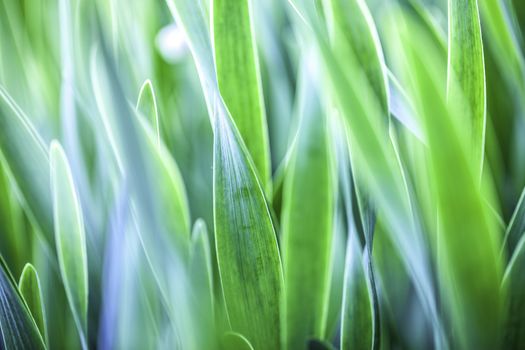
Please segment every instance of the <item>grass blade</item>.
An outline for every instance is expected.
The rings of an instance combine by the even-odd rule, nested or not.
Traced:
[[[328,121],[323,113],[322,105],[315,87],[317,80],[312,70],[315,64],[314,58],[310,56],[305,59],[302,76],[299,116],[301,120],[293,154],[287,166],[283,202],[282,223],[285,288],[286,292],[284,306],[283,347],[287,349],[303,349],[309,338],[314,337],[320,339],[325,338],[327,317],[333,230],[332,225],[334,214],[335,186],[333,158],[328,131]]]
[[[149,121],[152,129],[156,132],[157,142],[159,146],[161,141],[160,134],[159,118],[156,98],[151,81],[148,78],[143,84],[140,90],[137,103],[136,110],[143,114]]]
[[[429,148],[431,174],[436,190],[434,194],[439,212],[438,267],[446,312],[452,323],[452,327],[461,331],[453,334],[452,344],[455,348],[472,349],[491,349],[499,347],[500,323],[502,316],[502,294],[500,287],[502,272],[502,262],[498,253],[500,246],[497,225],[485,202],[491,199],[487,180],[481,189],[479,183],[479,164],[473,164],[469,157],[469,137],[458,118],[464,106],[447,103],[444,91],[444,63],[437,60],[439,49],[428,40],[419,30],[408,17],[397,16],[391,19],[392,43],[397,43],[398,52],[405,54],[396,58],[402,74],[410,83],[410,92],[414,98],[416,108],[422,119]]]
[[[53,197],[53,204],[56,248],[60,271],[68,300],[81,340],[83,348],[87,348],[87,339],[88,281],[88,277],[85,236],[82,212],[68,162],[62,147],[57,141],[53,141],[50,146],[51,184],[51,190]]]
[[[26,303],[33,318],[45,342],[47,342],[47,331],[45,315],[45,310],[43,306],[43,301],[39,278],[34,266],[28,263],[25,266],[20,277],[18,288],[23,298]]]
[[[263,186],[268,190],[270,183],[270,159],[268,139],[268,134],[257,51],[252,22],[252,5],[251,0],[212,0],[213,42],[218,85],[222,97],[254,162]]]
[[[192,292],[195,296],[198,323],[201,331],[208,335],[205,337],[201,337],[199,347],[201,349],[211,349],[215,337],[211,336],[214,332],[214,306],[213,283],[213,274],[211,256],[210,244],[205,222],[202,219],[198,219],[193,226],[192,239],[192,244],[190,253],[189,274],[192,278]]]
[[[0,343],[4,349],[26,350],[27,349],[45,349],[44,341],[38,330],[38,328],[21,296],[16,284],[2,258],[0,256],[0,327],[1,331],[0,336]]]
[[[227,311],[232,329],[246,336],[255,349],[280,349],[280,305],[283,280],[282,271],[275,230],[262,187],[257,177],[255,168],[238,132],[224,109],[219,109],[215,121],[214,154],[214,212],[217,258]]]
[[[483,165],[485,140],[486,106],[485,72],[478,4],[478,0],[448,0],[449,14],[448,66],[447,95],[449,102],[453,104],[462,104],[462,113],[458,116],[467,119],[463,121],[466,128],[465,134],[470,138],[472,150],[472,160],[478,165],[480,177]]]
[[[345,273],[341,328],[341,350],[358,349],[372,349],[374,345],[374,326],[372,300],[368,279],[365,270],[365,263],[358,240],[357,233],[354,229],[350,231],[350,236],[348,240]]]

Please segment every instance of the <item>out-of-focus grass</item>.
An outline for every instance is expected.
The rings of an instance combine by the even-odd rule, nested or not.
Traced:
[[[524,271],[525,102],[524,7],[520,1],[486,0],[327,0],[323,1],[185,0],[148,1],[131,0],[0,0],[0,347],[10,349],[53,348],[288,349],[518,349],[525,346]]]

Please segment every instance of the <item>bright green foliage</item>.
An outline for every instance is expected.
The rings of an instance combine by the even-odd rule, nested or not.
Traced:
[[[38,275],[34,267],[28,263],[25,266],[20,277],[18,288],[40,332],[44,339],[47,339],[47,331],[45,313],[42,302],[43,299]]]
[[[283,199],[282,220],[283,247],[285,286],[283,345],[285,349],[305,349],[307,339],[311,337],[323,338],[326,331],[326,327],[332,244],[335,195],[334,171],[332,149],[328,135],[328,120],[323,114],[323,107],[318,99],[315,86],[315,73],[311,71],[314,58],[306,57],[302,74],[301,99],[299,128],[292,155],[287,165]],[[316,263],[310,264],[313,259]]]
[[[502,276],[502,262],[499,254],[500,236],[494,217],[485,204],[477,181],[477,165],[470,161],[468,150],[468,141],[460,134],[461,124],[457,119],[461,112],[461,107],[454,103],[448,107],[442,87],[443,77],[438,63],[431,58],[438,48],[428,44],[425,36],[415,36],[410,21],[403,25],[397,25],[399,32],[397,40],[402,43],[406,55],[402,61],[404,64],[401,69],[405,77],[410,77],[411,89],[427,135],[432,173],[430,178],[435,182],[439,214],[438,250],[438,267],[448,315],[454,327],[463,331],[454,335],[452,342],[454,347],[469,349],[474,348],[492,349],[497,347],[500,333],[499,324],[503,315],[500,283]],[[422,52],[427,52],[429,56],[423,56]]]
[[[365,265],[356,234],[354,230],[348,242],[347,252],[342,316],[341,327],[341,350],[354,349],[372,349],[374,345],[374,333],[372,298],[365,270]]]
[[[262,187],[256,174],[254,166],[238,133],[227,114],[219,114],[216,120],[214,148],[214,213],[217,259],[229,320],[233,330],[242,334],[252,343],[255,349],[263,349],[267,347],[274,349],[280,349],[280,305],[283,286],[282,268],[276,240],[276,233]]]
[[[63,149],[57,141],[52,141],[50,148],[51,187],[52,191],[56,247],[61,276],[69,303],[81,338],[82,346],[86,347],[88,299],[88,274],[85,235],[82,211],[68,161]]]
[[[483,165],[484,151],[486,107],[485,72],[478,4],[478,0],[448,0],[449,9],[448,72],[447,94],[450,103],[460,105],[461,111],[458,116],[463,119],[465,133],[470,140],[472,151],[472,158],[478,165],[480,173]]]
[[[525,6],[521,0],[181,0],[152,1],[104,0],[1,0],[0,15],[0,349],[60,348],[225,350],[308,349],[521,349],[525,340],[524,254],[525,208]],[[9,271],[21,278],[18,287]]]
[[[212,0],[212,6],[213,42],[218,83],[221,95],[252,158],[264,188],[269,188],[270,162],[268,144],[266,116],[261,87],[261,82],[257,52],[255,44],[251,14],[251,0]]]

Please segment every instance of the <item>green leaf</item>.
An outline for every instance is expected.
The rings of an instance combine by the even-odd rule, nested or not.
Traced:
[[[14,349],[18,350],[35,349],[46,349],[44,342],[36,324],[20,294],[14,280],[5,264],[4,260],[0,256],[0,327],[1,331],[0,336],[0,343],[3,349]]]
[[[372,297],[369,284],[365,270],[366,263],[365,263],[358,240],[357,233],[354,229],[350,231],[350,236],[348,240],[345,267],[345,277],[343,298],[341,328],[341,350],[358,349],[372,349],[374,344],[374,326],[372,302]]]
[[[266,116],[262,91],[257,50],[252,22],[252,5],[251,0],[212,0],[213,42],[218,85],[222,97],[254,162],[263,186],[268,190],[270,183],[270,160]]]
[[[283,281],[282,271],[275,230],[262,187],[257,177],[255,168],[249,156],[240,136],[225,109],[219,109],[215,119],[214,156],[214,212],[217,258],[227,312],[232,329],[246,336],[256,349],[280,349],[280,306]]]
[[[461,113],[458,117],[464,118],[465,136],[470,139],[472,150],[472,160],[478,165],[480,177],[483,165],[485,140],[486,106],[485,72],[478,4],[478,0],[448,0],[449,15],[448,66],[447,96],[450,103],[461,105]]]
[[[211,256],[210,244],[205,222],[199,218],[194,224],[192,234],[192,243],[189,262],[189,274],[192,279],[192,294],[195,295],[196,305],[194,311],[197,315],[200,331],[208,335],[199,339],[199,348],[204,349],[212,348],[214,337],[210,335],[215,331],[213,325],[214,319],[213,274]]]
[[[52,243],[52,234],[53,230],[51,206],[51,200],[49,192],[49,164],[47,148],[36,130],[28,118],[4,88],[0,86],[0,147],[19,188],[23,196],[25,206],[34,217],[38,225],[46,235],[47,240]]]
[[[47,338],[47,331],[44,306],[39,277],[34,267],[29,263],[27,263],[24,268],[20,277],[18,288],[40,332],[45,341]]]
[[[53,205],[56,248],[60,271],[66,294],[79,334],[83,348],[87,348],[86,338],[87,332],[88,288],[88,272],[84,226],[82,212],[67,158],[60,144],[56,141],[52,141],[50,148],[51,182],[51,191],[53,198]]]
[[[504,329],[504,338],[503,348],[508,349],[518,349],[525,341],[525,319],[523,316],[525,313],[525,296],[523,292],[525,289],[525,235],[524,234],[518,244],[510,262],[506,269],[502,284],[502,289],[508,292],[508,304],[506,321]]]
[[[242,335],[238,333],[234,332],[226,332],[222,337],[221,341],[222,349],[227,350],[254,350],[254,348],[246,338]]]
[[[505,236],[503,244],[503,251],[511,256],[513,255],[525,229],[525,188],[522,192],[518,202],[516,206],[506,230]]]
[[[150,126],[144,119],[139,116],[139,135],[146,140],[145,144],[149,161],[147,164],[152,168],[152,174],[155,174],[155,184],[150,185],[156,189],[155,193],[159,202],[157,209],[159,212],[159,218],[162,220],[166,230],[175,240],[175,244],[185,247],[188,245],[190,236],[190,218],[188,202],[184,182],[177,164],[171,155],[165,144],[159,140]]]
[[[157,143],[160,145],[161,140],[160,135],[159,119],[158,112],[157,103],[154,90],[151,82],[148,78],[143,84],[140,90],[136,106],[136,110],[143,114],[149,121],[151,128],[155,131],[157,139]]]
[[[458,118],[463,111],[462,106],[447,101],[444,89],[444,63],[437,60],[439,50],[408,17],[392,16],[390,24],[391,42],[400,54],[394,59],[406,81],[410,82],[409,90],[414,99],[418,113],[422,119],[429,148],[430,175],[435,187],[434,196],[439,214],[438,249],[438,269],[444,301],[445,315],[449,317],[455,332],[452,341],[453,348],[472,349],[490,349],[499,348],[503,295],[500,289],[502,273],[502,261],[499,254],[500,245],[498,227],[493,214],[489,212],[486,202],[492,203],[493,196],[488,176],[479,187],[479,164],[474,164],[469,158],[469,135]]]
[[[284,323],[283,347],[287,349],[303,349],[311,336],[320,339],[325,338],[329,295],[333,229],[332,225],[334,214],[335,188],[333,157],[329,134],[328,122],[318,96],[317,79],[311,71],[316,61],[309,55],[305,60],[300,85],[299,129],[291,158],[286,169],[284,189],[282,218],[283,258],[285,282]]]

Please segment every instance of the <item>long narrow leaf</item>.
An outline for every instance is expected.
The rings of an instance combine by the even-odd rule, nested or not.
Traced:
[[[214,213],[217,257],[223,291],[230,323],[233,330],[246,336],[256,350],[269,348],[280,349],[280,305],[283,280],[280,258],[276,240],[275,230],[262,187],[258,180],[255,168],[239,135],[225,110],[219,109],[216,118],[214,148]]]
[[[212,7],[213,39],[217,79],[221,95],[228,109],[253,160],[264,188],[268,188],[270,177],[270,161],[265,108],[263,99],[257,51],[254,38],[254,31],[252,23],[252,0],[212,0]]]
[[[311,57],[306,57],[302,76],[302,85],[301,106],[299,112],[301,119],[294,151],[287,168],[283,201],[282,225],[283,229],[283,246],[285,285],[286,292],[284,306],[284,349],[298,349],[305,348],[308,339],[312,337],[321,339],[325,336],[328,305],[328,299],[332,245],[335,192],[333,158],[328,131],[328,121],[324,115],[322,105],[316,87],[316,75],[312,70],[316,61]]]
[[[85,238],[82,210],[79,203],[78,196],[67,159],[61,146],[57,141],[53,141],[50,146],[51,182],[51,190],[53,197],[53,204],[56,248],[60,271],[68,300],[81,340],[82,346],[87,349],[87,339],[88,283],[88,273]]]
[[[472,160],[478,165],[480,176],[483,165],[485,140],[486,106],[485,71],[484,63],[480,21],[477,0],[448,0],[449,11],[448,74],[447,91],[449,102],[455,104],[461,103],[463,108],[460,117],[465,119],[466,133],[470,139],[472,150]]]
[[[47,338],[47,331],[45,315],[45,310],[43,306],[43,299],[38,275],[33,265],[28,263],[25,266],[20,277],[18,287],[23,298],[26,303],[37,326],[45,341]]]

